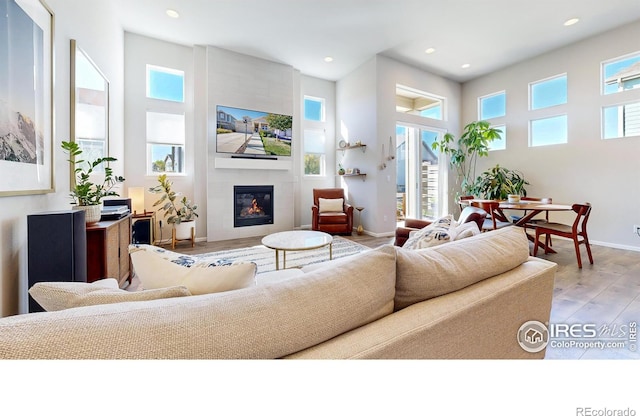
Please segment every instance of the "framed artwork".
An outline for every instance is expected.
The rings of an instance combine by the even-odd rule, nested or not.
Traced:
[[[54,16],[51,10],[42,0],[0,0],[0,27],[7,29],[0,30],[0,196],[39,194],[53,192],[53,35]]]

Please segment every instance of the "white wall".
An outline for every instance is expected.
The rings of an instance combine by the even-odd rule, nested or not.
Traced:
[[[127,187],[143,187],[147,189],[158,184],[157,174],[147,175],[146,114],[151,102],[157,111],[161,105],[167,111],[180,111],[183,104],[146,99],[146,65],[150,64],[184,71],[185,75],[185,170],[184,174],[169,174],[169,180],[173,182],[173,190],[181,193],[200,207],[197,212],[199,216],[196,221],[196,237],[203,238],[206,234],[206,201],[200,192],[196,198],[195,185],[197,155],[202,154],[202,145],[207,142],[201,123],[197,125],[194,108],[194,85],[198,82],[201,86],[201,80],[196,78],[194,66],[196,54],[193,48],[126,32],[124,36],[125,50],[124,69],[126,74],[125,83],[125,153],[130,156],[126,159],[125,174]],[[158,211],[152,206],[159,196],[145,191],[145,209],[149,211]],[[156,233],[156,238],[168,239],[171,235],[171,228],[163,221],[162,233]],[[164,220],[164,211],[157,215],[157,231],[159,231],[159,220]]]
[[[618,101],[623,102],[640,100],[640,89],[626,91],[620,94],[604,96],[600,95],[600,63],[605,60],[639,51],[640,21],[535,58],[463,84],[463,120],[465,124],[477,119],[477,97],[502,90],[506,90],[507,116],[499,123],[507,122],[507,150],[491,152],[490,157],[480,160],[478,172],[497,164],[522,171],[531,185],[527,187],[529,196],[551,197],[558,203],[590,202],[593,206],[589,227],[589,236],[594,243],[636,250],[640,250],[640,238],[633,233],[633,224],[640,224],[640,199],[638,159],[640,152],[640,136],[611,140],[601,140],[601,107]],[[566,105],[535,112],[528,111],[528,83],[567,72],[568,80],[568,101]],[[528,123],[531,118],[550,114],[557,111],[568,115],[568,144],[528,148]],[[564,221],[571,221],[570,215],[556,214],[554,218]]]
[[[231,159],[229,154],[217,153],[215,140],[216,122],[216,106],[221,105],[260,111],[292,115],[295,122],[300,119],[300,99],[299,72],[289,66],[209,46],[207,50],[208,131],[207,188],[207,241],[216,241],[244,237],[265,235],[274,232],[294,229],[294,213],[299,209],[294,195],[296,174],[300,168],[299,158],[289,157],[279,157],[277,161]],[[274,185],[274,224],[234,228],[234,208],[233,185]],[[292,147],[301,147],[299,123],[294,122]],[[221,162],[232,163],[232,168],[221,168]],[[272,165],[279,169],[269,169]]]
[[[54,91],[54,179],[55,193],[42,195],[7,197],[0,198],[0,227],[1,231],[0,246],[0,313],[5,316],[27,311],[27,215],[38,212],[63,209],[69,209],[69,167],[64,154],[60,149],[61,140],[69,140],[70,101],[70,39],[76,39],[79,45],[93,60],[110,81],[110,153],[119,160],[113,166],[117,173],[121,175],[124,160],[123,145],[123,32],[116,20],[110,1],[58,0],[48,0],[47,3],[55,14],[54,53],[55,70]],[[51,236],[54,245],[56,236]]]

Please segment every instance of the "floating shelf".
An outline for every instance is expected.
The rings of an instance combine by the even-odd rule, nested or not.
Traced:
[[[360,144],[358,145],[353,145],[347,146],[343,148],[338,148],[335,150],[342,151],[359,148],[362,149],[363,153],[366,151],[367,144]]]
[[[367,175],[363,173],[358,173],[360,174],[347,174],[339,175],[337,176],[350,177],[361,177],[363,181],[364,181]]]

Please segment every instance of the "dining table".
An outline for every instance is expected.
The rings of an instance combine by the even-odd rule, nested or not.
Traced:
[[[519,202],[510,202],[507,200],[499,200],[498,211],[505,219],[509,217],[504,213],[504,210],[513,210],[524,211],[523,215],[512,223],[516,226],[525,227],[533,218],[542,213],[568,211],[573,211],[572,205],[551,203],[544,203],[539,201],[527,200],[522,200]],[[467,200],[461,200],[460,203],[468,205],[472,205],[475,201],[477,203],[484,202],[490,202],[496,200],[476,199],[469,199]],[[551,247],[547,247],[545,242],[539,241],[539,247],[548,251],[546,252],[556,253]],[[529,240],[535,243],[535,237],[527,233],[526,234]]]

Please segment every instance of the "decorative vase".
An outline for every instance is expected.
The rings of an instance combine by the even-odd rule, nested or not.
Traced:
[[[178,224],[174,224],[176,239],[179,240],[190,240],[195,233],[195,221],[183,221]],[[191,233],[193,228],[193,234]]]
[[[344,175],[345,173],[345,169],[341,168],[338,170],[338,174],[340,175]]]
[[[520,200],[520,195],[514,194],[509,194],[508,197],[508,202],[511,203],[519,203],[521,199]]]
[[[72,207],[75,210],[80,210],[85,211],[85,220],[86,224],[92,224],[100,221],[102,208],[102,205],[98,204],[99,205],[89,205],[83,206],[85,205],[79,206],[77,205]]]

